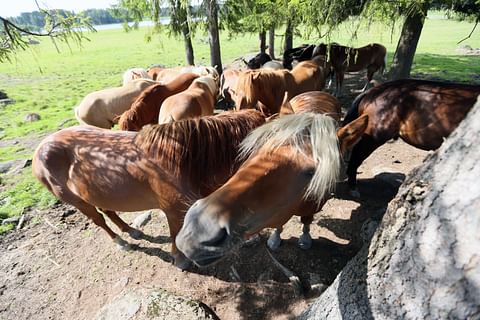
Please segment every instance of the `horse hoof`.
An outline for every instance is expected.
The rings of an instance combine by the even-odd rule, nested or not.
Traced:
[[[302,234],[302,235],[299,239],[298,244],[301,249],[306,250],[310,249],[312,245],[312,239],[310,235],[308,234]]]
[[[129,251],[130,249],[129,243],[124,240],[118,236],[113,240],[115,244],[116,243],[118,249],[122,251]]]
[[[362,198],[361,197],[361,196],[358,190],[356,189],[351,189],[349,192],[352,197],[358,199]]]
[[[274,251],[278,250],[281,244],[281,239],[274,234],[272,234],[267,241],[267,246],[273,251]]]
[[[176,257],[178,258],[174,258],[174,265],[178,268],[183,271],[191,268],[193,264],[192,263],[192,262],[185,257],[180,258]]]
[[[136,240],[140,240],[143,239],[144,235],[142,231],[135,229],[132,228],[128,233],[132,238]]]

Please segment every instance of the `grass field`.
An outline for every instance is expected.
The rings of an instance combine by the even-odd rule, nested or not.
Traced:
[[[60,128],[76,124],[72,110],[87,93],[108,87],[120,85],[123,72],[132,66],[147,67],[152,64],[177,65],[185,64],[183,42],[162,35],[153,37],[153,41],[149,43],[144,42],[148,27],[127,33],[120,29],[99,31],[87,35],[90,40],[82,43],[82,48],[59,44],[60,54],[51,41],[43,38],[42,43],[18,54],[14,62],[0,64],[0,89],[17,102],[0,108],[0,163],[17,159],[29,159],[39,138]],[[412,75],[458,81],[480,83],[480,56],[460,56],[456,54],[457,42],[470,33],[474,24],[441,19],[439,14],[426,21],[418,47]],[[0,176],[0,219],[21,214],[26,207],[44,207],[56,202],[51,195],[34,180],[28,167],[22,174],[13,176],[6,175]],[[344,23],[329,40],[353,46],[360,46],[372,42],[383,43],[388,48],[390,62],[398,40],[399,30],[378,24],[360,27],[355,40],[350,36],[357,26],[354,22]],[[230,39],[224,32],[221,37],[222,58],[224,65],[240,56],[257,51],[258,41],[256,35],[241,35]],[[199,31],[194,40],[195,60],[197,64],[209,64],[208,37]],[[472,37],[464,42],[474,48],[480,47],[480,31],[476,30]],[[23,120],[29,112],[37,112],[41,117],[40,121],[28,123]],[[321,42],[313,36],[308,39],[296,37],[295,44]],[[0,232],[12,227],[0,225]],[[282,40],[280,35],[276,44],[278,49]]]

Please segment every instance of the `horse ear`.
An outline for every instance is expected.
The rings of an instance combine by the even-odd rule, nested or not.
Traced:
[[[364,115],[337,130],[337,136],[339,140],[340,144],[340,151],[343,156],[348,150],[352,149],[355,144],[358,143],[365,131],[368,125],[368,115]]]
[[[288,92],[285,92],[284,98],[280,109],[280,115],[290,114],[294,114],[295,113],[293,109],[293,108],[288,100]]]

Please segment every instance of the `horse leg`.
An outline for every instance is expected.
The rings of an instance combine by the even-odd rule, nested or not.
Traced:
[[[379,68],[375,67],[377,66],[371,65],[367,67],[367,73],[365,86],[363,87],[362,92],[364,92],[367,88],[373,77],[373,75],[377,70]]]
[[[142,231],[133,228],[126,223],[117,215],[115,211],[99,209],[102,212],[109,217],[112,222],[123,232],[127,232],[132,238],[138,240],[142,239],[144,235]]]
[[[108,227],[102,214],[97,211],[96,207],[89,204],[85,202],[73,194],[67,195],[63,194],[61,198],[64,201],[74,206],[79,210],[91,220],[99,227],[106,231],[115,244],[116,243],[119,249],[124,250],[129,250],[128,242],[124,240],[118,235]]]
[[[186,270],[192,266],[192,262],[181,252],[178,249],[175,242],[176,235],[177,235],[181,228],[183,223],[183,219],[180,219],[182,213],[175,211],[170,211],[164,210],[166,215],[169,227],[170,234],[172,241],[171,255],[174,260],[173,263],[176,267],[182,270]]]
[[[312,244],[312,239],[310,235],[310,224],[312,223],[313,219],[313,215],[309,215],[311,216],[302,216],[301,219],[302,224],[303,222],[302,234],[299,238],[298,243],[299,247],[302,249],[306,250],[311,248]]]
[[[338,70],[340,71],[336,72],[336,90],[335,95],[336,97],[340,97],[341,96],[341,92],[344,78],[344,75],[345,71],[343,70]]]
[[[281,243],[281,239],[280,235],[283,230],[283,227],[279,227],[275,229],[275,230],[270,236],[267,242],[268,247],[273,251],[275,251],[279,249]]]
[[[382,142],[378,142],[372,137],[368,135],[364,135],[360,141],[355,145],[352,151],[348,164],[347,172],[348,180],[348,184],[351,190],[351,194],[356,197],[361,197],[357,189],[356,190],[357,183],[357,179],[356,177],[358,168],[367,157],[376,149],[384,143]]]

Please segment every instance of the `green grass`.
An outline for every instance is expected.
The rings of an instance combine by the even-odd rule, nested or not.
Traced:
[[[0,163],[9,160],[30,158],[36,145],[42,137],[63,127],[75,124],[73,109],[85,95],[93,91],[121,84],[123,72],[132,66],[147,67],[153,64],[183,65],[185,60],[183,42],[163,35],[155,36],[150,44],[144,41],[149,27],[127,33],[120,29],[87,34],[91,41],[85,41],[81,48],[59,44],[60,54],[50,40],[42,39],[41,44],[17,55],[14,62],[0,64],[0,89],[17,102],[0,108]],[[440,15],[436,14],[427,20],[418,46],[412,74],[424,77],[480,83],[480,57],[460,56],[456,54],[457,41],[469,34],[474,24],[439,19]],[[21,214],[28,207],[47,207],[56,201],[32,176],[28,167],[23,174],[13,177],[3,174],[0,189],[0,219]],[[387,47],[390,61],[396,46],[399,34],[399,28],[392,29],[381,24],[361,25],[356,38],[352,39],[351,35],[357,24],[353,22],[346,22],[329,39],[350,46],[359,46],[378,41]],[[224,65],[246,53],[257,52],[258,38],[256,34],[243,35],[230,39],[224,32],[221,36],[222,56]],[[199,31],[193,40],[196,64],[209,64],[208,37]],[[480,46],[480,32],[476,31],[465,43],[475,48]],[[296,37],[293,44],[314,43],[327,40],[312,36],[308,39]],[[23,120],[30,111],[41,115],[41,121],[28,123]],[[276,43],[277,55],[283,38],[279,36]],[[10,227],[0,226],[0,233]]]

